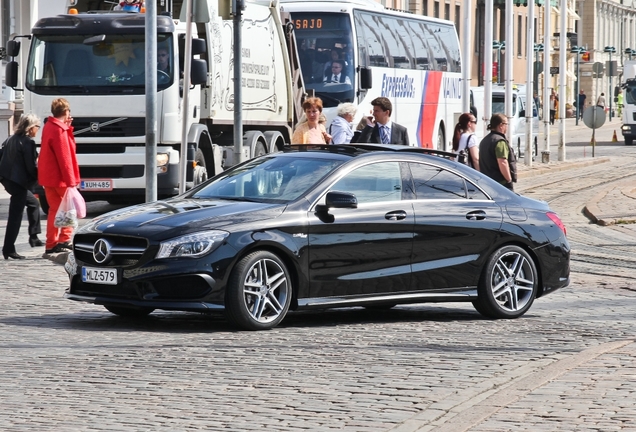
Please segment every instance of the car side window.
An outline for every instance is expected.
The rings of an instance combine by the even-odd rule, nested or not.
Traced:
[[[420,163],[410,163],[409,166],[412,174],[415,194],[417,200],[430,199],[463,199],[467,198],[466,183],[463,178],[442,168]]]
[[[398,201],[402,199],[402,180],[400,166],[399,162],[383,162],[366,165],[358,168],[349,173],[333,185],[330,189],[345,192],[349,192],[355,194],[359,204],[364,203],[388,201]]]

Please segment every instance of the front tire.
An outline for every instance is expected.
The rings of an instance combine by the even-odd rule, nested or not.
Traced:
[[[511,245],[502,247],[492,254],[488,261],[480,279],[478,290],[478,298],[474,303],[476,310],[486,317],[498,319],[502,318],[507,319],[518,318],[527,312],[535,299],[538,287],[538,275],[534,261],[526,251],[517,246]]]
[[[291,278],[286,266],[279,257],[269,251],[256,251],[243,258],[234,269],[230,277],[226,294],[226,313],[230,322],[239,327],[248,330],[267,330],[275,327],[283,320],[287,313],[291,302],[292,293]]]

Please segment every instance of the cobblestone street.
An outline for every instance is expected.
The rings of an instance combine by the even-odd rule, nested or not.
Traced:
[[[432,304],[398,307],[384,312],[359,309],[293,313],[275,330],[262,332],[237,332],[221,317],[157,311],[142,321],[118,318],[101,307],[62,299],[68,280],[62,266],[41,258],[42,250],[28,248],[25,221],[18,242],[18,252],[27,255],[26,261],[0,261],[2,306],[0,318],[0,429],[8,431],[55,430],[71,431],[224,430],[471,431],[636,431],[636,280],[633,276],[634,250],[633,229],[626,225],[608,227],[592,224],[583,214],[586,192],[568,193],[568,185],[578,180],[562,178],[561,187],[546,185],[557,177],[542,173],[520,179],[520,187],[532,196],[548,200],[564,218],[574,248],[572,285],[538,300],[524,317],[516,320],[485,321],[469,304]],[[582,179],[608,175],[618,165],[614,159],[578,169]],[[0,191],[0,232],[4,232],[9,195]],[[89,203],[93,215],[110,207]]]

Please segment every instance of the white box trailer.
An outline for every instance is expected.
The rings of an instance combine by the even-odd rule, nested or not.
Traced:
[[[623,93],[622,125],[621,129],[625,145],[632,145],[634,140],[636,137],[636,61],[634,60],[625,61],[623,69],[623,76],[621,82],[621,88]]]

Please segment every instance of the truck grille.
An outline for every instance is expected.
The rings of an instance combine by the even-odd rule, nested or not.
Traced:
[[[126,137],[145,136],[145,117],[137,117],[131,118],[125,117],[115,118],[111,117],[95,118],[82,117],[73,119],[74,134],[76,137],[87,138],[97,137],[100,138]]]

